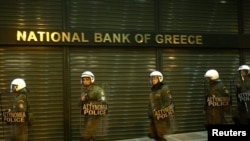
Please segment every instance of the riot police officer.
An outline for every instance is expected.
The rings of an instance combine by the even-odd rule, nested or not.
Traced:
[[[81,75],[81,80],[82,88],[81,97],[80,99],[82,112],[84,123],[84,129],[82,132],[82,141],[94,141],[97,130],[99,126],[101,116],[104,115],[107,109],[107,107],[105,107],[106,102],[105,98],[104,91],[101,87],[94,84],[95,80],[95,78],[94,74],[90,71],[84,71]],[[94,105],[98,105],[100,106],[93,106],[94,107],[99,107],[99,109],[91,109],[92,106],[90,106],[88,106],[92,104]],[[104,104],[104,106],[102,105],[99,104]]]
[[[24,80],[21,78],[17,78],[13,80],[10,85],[10,92],[15,94],[16,95],[15,99],[13,103],[13,107],[11,112],[23,112],[24,117],[20,117],[22,118],[26,118],[27,119],[23,121],[25,122],[16,123],[15,121],[13,124],[13,137],[12,141],[27,141],[28,139],[28,127],[27,114],[29,110],[29,103],[26,94],[28,93],[28,89],[26,88],[26,84]],[[18,118],[20,118],[19,116]]]
[[[204,112],[206,120],[205,122],[205,126],[209,125],[222,124],[226,124],[225,115],[230,105],[230,98],[229,91],[227,88],[219,78],[219,73],[214,69],[209,69],[211,70],[207,70],[204,76],[207,82],[208,82],[208,86],[205,90],[205,101]]]
[[[152,86],[151,88],[151,92],[149,96],[149,100],[148,115],[150,122],[150,128],[149,132],[148,137],[156,140],[157,141],[165,141],[167,140],[163,137],[166,133],[167,129],[167,118],[173,114],[174,110],[171,92],[168,86],[164,83],[163,82],[163,76],[161,72],[159,71],[154,71],[150,73],[150,82]]]
[[[247,65],[242,65],[238,68],[239,74],[239,78],[236,82],[236,95],[238,107],[238,111],[236,117],[235,115],[233,121],[234,119],[235,124],[250,124],[250,82],[249,73],[250,67]]]

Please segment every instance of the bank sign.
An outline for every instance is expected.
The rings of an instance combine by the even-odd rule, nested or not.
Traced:
[[[202,35],[183,35],[177,34],[173,35],[169,34],[157,34],[153,35],[149,33],[137,33],[133,34],[129,33],[113,33],[103,32],[105,33],[97,32],[90,33],[82,32],[59,32],[37,31],[31,31],[17,30],[17,39],[15,39],[19,42],[39,42],[44,43],[42,42],[65,43],[92,43],[101,44],[105,43],[112,44],[114,43],[119,44],[131,44],[129,43],[145,44],[149,43],[154,42],[157,44],[195,44],[200,45],[198,44],[203,44],[202,39]]]
[[[12,30],[4,29],[0,34],[0,44],[3,45],[49,45],[79,45],[112,46],[174,46],[181,46],[202,47],[211,45],[214,46],[214,45],[226,47],[231,46],[233,47],[239,45],[240,39],[237,35],[212,35],[204,34],[174,33],[167,33],[145,32],[114,32],[82,31],[63,31],[41,30],[30,30],[20,29]]]

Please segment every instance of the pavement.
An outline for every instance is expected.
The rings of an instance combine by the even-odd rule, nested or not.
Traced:
[[[167,135],[164,137],[168,140],[166,141],[205,141],[209,140],[207,138],[207,131],[201,131],[197,132],[193,132],[185,133],[175,134]],[[144,138],[129,139],[119,140],[115,140],[118,141],[156,141],[147,137]],[[0,140],[1,141],[11,141],[9,140]]]
[[[207,141],[207,131],[201,131],[197,132],[193,132],[185,133],[175,134],[167,135],[164,137],[168,140],[166,141]],[[119,141],[155,141],[152,139],[150,139],[147,137],[143,138],[130,139],[120,140],[116,140]]]

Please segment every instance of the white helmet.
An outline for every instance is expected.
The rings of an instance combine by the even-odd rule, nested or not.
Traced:
[[[159,82],[163,82],[163,76],[161,72],[157,71],[154,71],[150,73],[150,78],[154,76],[157,76],[159,80]],[[151,83],[151,80],[150,81]]]
[[[219,78],[219,74],[215,69],[211,69],[209,70],[205,73],[204,77],[208,77],[212,80],[215,80]]]
[[[18,78],[14,79],[11,83],[10,88],[10,92],[16,92],[26,87],[26,84],[24,80],[20,78]]]
[[[90,78],[92,83],[94,83],[95,79],[95,78],[94,74],[90,71],[84,71],[81,76],[81,84],[82,82],[82,78],[85,77],[89,77]]]
[[[241,70],[248,70],[249,72],[250,68],[248,65],[242,65],[238,68],[239,72]]]

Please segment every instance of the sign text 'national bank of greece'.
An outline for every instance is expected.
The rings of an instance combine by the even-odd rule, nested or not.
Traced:
[[[133,34],[129,33],[104,33],[96,32],[92,33],[78,32],[59,32],[37,31],[23,31],[17,30],[17,34],[16,39],[19,42],[34,42],[47,43],[51,42],[56,43],[103,43],[126,44],[133,43],[142,44],[146,44],[151,42],[155,42],[157,44],[166,44],[181,45],[181,44],[185,45],[189,44],[190,45],[201,45],[203,44],[202,35],[185,35],[179,34],[181,35],[175,34],[160,34],[140,33]]]

